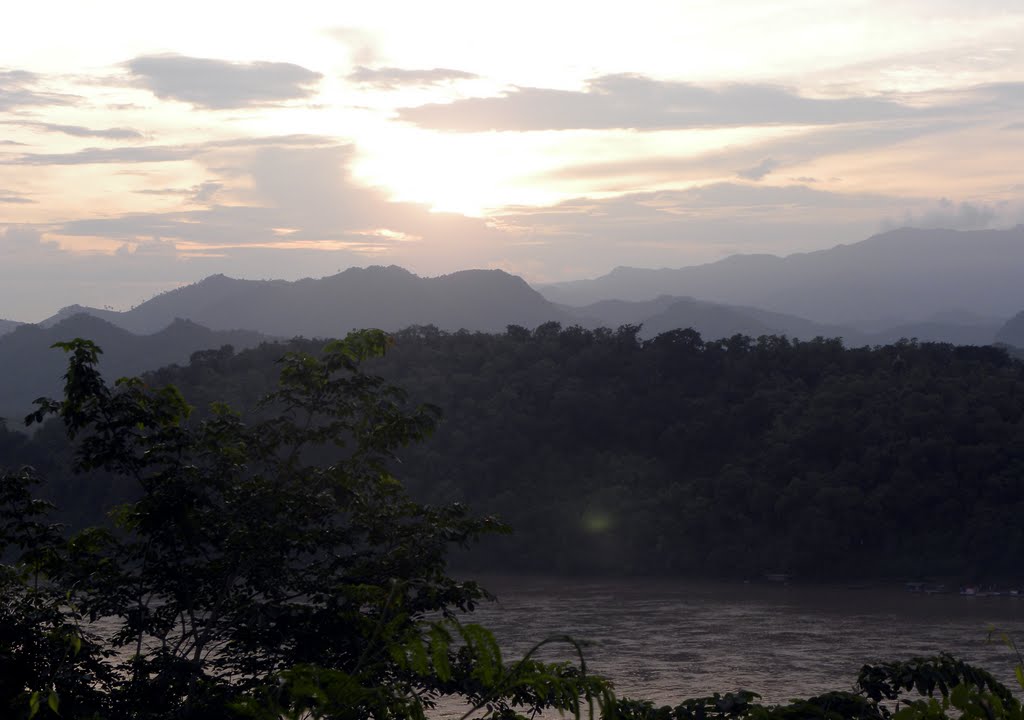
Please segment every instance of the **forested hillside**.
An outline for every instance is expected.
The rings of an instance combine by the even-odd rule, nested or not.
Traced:
[[[822,579],[939,576],[969,580],[1018,579],[1024,570],[1024,493],[1024,365],[997,348],[903,342],[876,348],[845,349],[839,340],[792,341],[772,336],[706,342],[691,330],[675,330],[641,342],[634,326],[592,331],[550,323],[533,330],[512,326],[504,334],[450,333],[418,327],[397,333],[390,355],[369,369],[408,390],[414,399],[439,405],[445,414],[439,431],[424,444],[403,450],[401,474],[414,495],[429,502],[462,500],[479,513],[497,513],[517,530],[513,536],[495,539],[463,563],[492,570],[752,576],[775,571]],[[197,408],[221,399],[249,413],[277,375],[275,361],[289,346],[309,350],[323,343],[297,341],[233,354],[230,350],[196,353],[188,367],[169,367],[148,376],[149,383],[174,383]],[[7,434],[8,455],[42,463],[47,474],[58,477],[52,492],[73,495],[84,513],[118,493],[102,481],[61,478],[60,433],[43,428],[31,443]]]

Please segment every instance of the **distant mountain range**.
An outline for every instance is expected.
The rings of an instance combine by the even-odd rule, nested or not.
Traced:
[[[502,331],[511,324],[532,328],[549,321],[593,327],[642,324],[642,338],[677,328],[693,327],[706,339],[745,335],[783,334],[793,338],[841,337],[848,346],[887,344],[902,338],[979,345],[997,342],[1024,348],[1024,229],[972,232],[897,230],[854,245],[786,257],[735,256],[714,264],[671,270],[619,269],[598,279],[542,286],[547,298],[520,278],[498,270],[471,270],[425,279],[396,266],[351,269],[329,277],[292,282],[239,280],[220,275],[157,296],[126,312],[76,306],[66,308],[37,326],[0,320],[0,415],[21,414],[38,394],[56,393],[65,358],[48,348],[53,342],[78,337],[92,338],[106,350],[102,367],[109,377],[137,373],[171,363],[184,363],[192,352],[228,344],[246,348],[266,337],[338,337],[355,328],[376,327],[391,331],[414,325],[434,325],[445,330]]]
[[[18,421],[32,409],[32,401],[41,395],[56,396],[61,392],[61,378],[66,369],[67,359],[64,353],[51,347],[54,343],[79,337],[94,340],[102,349],[100,368],[106,378],[112,381],[120,376],[133,375],[173,363],[186,364],[194,351],[231,345],[238,349],[253,347],[265,339],[261,334],[250,331],[213,331],[186,320],[175,320],[155,334],[135,335],[102,319],[85,314],[79,314],[64,319],[49,327],[28,324],[20,326],[0,338],[0,416]]]
[[[221,275],[210,276],[201,282],[164,293],[124,313],[77,306],[67,308],[42,323],[46,327],[71,314],[86,312],[135,333],[154,333],[177,317],[186,318],[212,329],[223,330],[244,328],[279,337],[340,337],[353,329],[373,327],[391,331],[414,325],[432,324],[447,330],[503,331],[509,323],[532,327],[550,320],[567,320],[571,317],[554,306],[520,278],[498,270],[469,270],[433,278],[422,278],[396,266],[355,268],[321,279],[306,279],[294,282],[238,280]]]
[[[581,307],[561,306],[562,310],[576,316],[578,323],[586,327],[609,326],[614,327],[624,324],[642,324],[641,337],[647,338],[672,329],[689,327],[695,329],[706,339],[715,339],[740,334],[756,337],[763,335],[785,335],[791,338],[807,340],[817,337],[841,337],[847,346],[877,345],[893,343],[903,338],[915,338],[923,342],[947,342],[966,345],[987,345],[994,341],[1003,323],[978,318],[974,319],[940,314],[928,321],[894,326],[880,331],[868,332],[848,326],[817,323],[798,316],[768,311],[753,307],[707,302],[688,297],[663,296],[647,301],[606,300]]]
[[[935,324],[955,329],[978,326],[995,327],[1024,307],[1024,225],[1008,230],[968,231],[901,229],[877,235],[861,242],[782,258],[769,255],[735,255],[711,264],[675,269],[651,270],[621,267],[600,278],[537,286],[544,296],[557,303],[579,306],[610,299],[639,301],[653,299],[661,295],[697,297],[704,301],[747,306],[803,317],[818,323],[853,327],[864,332],[875,332],[901,325],[924,322],[929,333],[940,330]],[[934,316],[952,311],[956,322]]]

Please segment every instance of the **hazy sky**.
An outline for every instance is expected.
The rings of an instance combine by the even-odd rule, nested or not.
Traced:
[[[71,302],[127,307],[165,289],[217,272],[251,278],[322,276],[353,265],[397,263],[426,276],[471,267],[500,267],[535,282],[593,276],[619,265],[680,267],[740,252],[788,253],[853,242],[898,225],[968,228],[1012,226],[1024,219],[1024,4],[1016,0],[731,0],[610,3],[518,0],[514,2],[201,2],[153,3],[56,0],[7,6],[0,27],[0,317],[35,321]]]

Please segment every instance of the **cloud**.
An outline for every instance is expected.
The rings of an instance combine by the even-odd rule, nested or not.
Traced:
[[[29,253],[42,253],[48,256],[59,251],[57,243],[50,241],[45,241],[42,232],[36,228],[24,225],[6,225],[0,235],[0,240],[6,252],[14,256]]]
[[[0,189],[0,204],[33,204],[37,202],[18,193],[13,193]]]
[[[144,136],[138,131],[128,128],[118,128],[96,129],[75,125],[58,124],[42,122],[17,121],[3,123],[6,124],[17,125],[49,132],[57,132],[76,137],[124,140],[140,139]]]
[[[244,253],[250,277],[279,277],[296,266],[293,258],[311,258],[319,252],[320,264],[307,263],[305,273],[321,275],[332,270],[335,262],[341,267],[357,264],[397,262],[419,272],[449,272],[461,266],[480,267],[493,260],[492,250],[508,241],[508,234],[482,220],[449,213],[432,212],[425,205],[392,201],[385,190],[360,185],[348,170],[356,151],[348,145],[307,147],[270,146],[234,147],[196,156],[195,162],[209,173],[209,180],[192,188],[155,188],[149,193],[181,198],[183,206],[169,210],[130,212],[102,217],[83,216],[43,228],[70,248],[82,238],[103,238],[110,242],[133,245],[142,238],[174,243],[183,255],[208,257],[212,254],[225,256],[216,272],[233,272]]]
[[[482,267],[493,261],[510,235],[491,227],[482,219],[431,211],[423,205],[391,201],[384,190],[361,186],[348,170],[356,152],[351,146],[279,146],[230,147],[197,156],[195,163],[209,173],[206,181],[190,188],[152,188],[153,193],[183,200],[181,208],[157,212],[127,212],[99,217],[82,215],[68,221],[21,228],[34,233],[19,255],[9,261],[0,223],[0,245],[5,252],[0,268],[0,307],[17,307],[20,319],[33,320],[72,302],[121,305],[142,300],[158,291],[217,272],[252,278],[297,278],[327,275],[353,265],[398,263],[420,273],[447,272],[463,267]],[[40,245],[39,238],[59,240],[63,248],[74,248],[101,238],[122,249],[112,254],[72,252]],[[219,175],[216,166],[229,164],[233,174]],[[219,192],[230,197],[231,204],[221,204]],[[203,201],[203,207],[185,203]]]
[[[958,130],[969,126],[964,120],[902,120],[885,123],[870,123],[814,128],[798,133],[742,144],[730,145],[720,149],[694,155],[666,156],[639,156],[559,167],[545,173],[536,179],[540,182],[571,180],[582,180],[604,182],[641,178],[648,182],[691,180],[702,181],[706,178],[737,174],[736,167],[754,170],[767,159],[777,163],[775,167],[794,166],[825,157],[853,153],[862,153],[911,141],[931,135]]]
[[[381,57],[380,44],[376,35],[361,28],[337,27],[324,31],[327,36],[348,47],[348,53],[355,65],[373,65]]]
[[[201,150],[195,146],[141,146],[143,147],[87,148],[73,153],[31,153],[18,156],[8,164],[36,166],[47,165],[63,165],[170,162],[192,158]]]
[[[912,227],[930,229],[977,230],[997,227],[1013,223],[1014,209],[1007,203],[997,203],[993,204],[965,202],[956,203],[947,198],[942,198],[930,206],[916,212],[908,211],[898,218],[886,218],[880,223],[881,230],[890,230],[899,227]],[[1020,207],[1015,208],[1019,217]]]
[[[430,104],[398,109],[398,118],[427,129],[464,132],[634,128],[644,130],[796,124],[801,125],[822,125],[912,117],[921,111],[883,97],[809,98],[777,85],[744,83],[718,86],[704,86],[681,82],[656,80],[641,75],[619,74],[602,76],[590,80],[582,92],[519,86],[498,97],[468,98],[444,104]]]
[[[0,204],[33,204],[37,201],[31,199],[21,192],[4,188],[0,188]]]
[[[215,148],[249,147],[266,146],[286,146],[303,147],[323,145],[332,145],[336,143],[335,138],[325,136],[308,134],[290,134],[285,135],[246,137],[212,141],[204,143],[199,147],[208,149]]]
[[[27,153],[17,156],[1,164],[36,166],[59,165],[119,164],[187,161],[208,152],[221,149],[265,147],[309,147],[335,144],[335,139],[312,135],[294,134],[283,136],[271,136],[229,139],[189,145],[124,146],[109,148],[92,147],[69,153]]]
[[[393,89],[404,86],[424,86],[437,85],[459,80],[478,79],[478,75],[463,71],[443,68],[423,69],[406,69],[390,67],[376,68],[359,66],[346,78],[350,81],[383,89]]]
[[[133,191],[137,194],[160,196],[167,196],[187,198],[191,202],[199,204],[207,204],[214,200],[216,195],[224,188],[224,183],[213,181],[207,181],[189,188],[148,188]]]
[[[765,158],[755,166],[737,171],[737,176],[754,181],[758,181],[764,178],[774,170],[779,167],[780,163],[772,158]]]
[[[40,91],[34,88],[42,81],[41,76],[31,72],[20,70],[0,70],[0,112],[8,111],[16,108],[29,106],[67,105],[72,103],[74,98],[70,96]]]
[[[367,65],[375,63],[380,54],[376,37],[361,28],[349,27],[334,27],[325,31],[328,36],[348,47],[352,61],[360,65]]]
[[[489,234],[483,220],[469,219],[458,229],[459,219],[431,212],[424,206],[390,201],[384,191],[362,186],[353,180],[348,169],[354,155],[353,147],[336,145],[311,147],[257,145],[252,147],[220,147],[218,152],[195,156],[217,178],[191,188],[154,189],[146,193],[181,197],[209,207],[160,212],[125,213],[119,216],[73,220],[51,227],[55,235],[100,237],[127,242],[143,237],[169,239],[208,247],[271,245],[279,247],[322,244],[384,251],[409,237],[429,235],[439,238],[451,230],[465,240],[468,233]],[[218,193],[231,191],[232,205],[217,204]],[[215,164],[227,162],[232,170],[228,177]]]
[[[734,182],[718,182],[677,190],[635,193],[609,198],[579,198],[542,208],[508,208],[495,222],[513,238],[522,238],[522,244],[504,252],[511,264],[539,263],[551,278],[599,275],[618,265],[645,267],[677,267],[713,261],[734,253],[794,252],[862,240],[877,231],[879,216],[900,212],[921,202],[878,194],[829,192],[800,185],[780,186]]]
[[[140,84],[162,99],[178,100],[209,109],[233,109],[277,104],[285,101],[305,99],[314,95],[322,74],[291,63],[271,62],[253,62],[245,63],[214,59],[189,57],[178,55],[153,55],[137,57],[127,62],[126,66]]]
[[[195,188],[191,198],[192,202],[203,204],[211,202],[220,190],[224,187],[223,183],[209,181],[200,184]]]

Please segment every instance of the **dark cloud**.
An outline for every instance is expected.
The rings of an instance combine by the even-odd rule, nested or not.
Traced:
[[[713,87],[680,82],[655,80],[641,75],[617,74],[592,79],[582,92],[519,86],[499,97],[470,98],[443,104],[430,104],[399,109],[398,118],[424,128],[462,132],[632,128],[642,130],[680,129],[729,126],[797,124],[817,125],[890,119],[913,116],[917,111],[910,107],[881,97],[859,97],[827,99],[803,97],[784,87],[765,84],[732,84]]]
[[[118,128],[96,129],[75,125],[58,124],[41,122],[19,121],[3,123],[31,128],[48,132],[57,132],[76,137],[95,138],[122,140],[140,139],[144,136],[138,131],[128,128]]]
[[[359,66],[346,78],[352,82],[384,89],[392,89],[404,86],[423,86],[436,85],[459,80],[477,79],[478,75],[463,71],[443,68],[423,69],[408,69],[388,67],[374,68]]]
[[[127,62],[126,66],[141,85],[162,99],[173,99],[209,109],[229,109],[268,105],[308,98],[314,95],[322,74],[294,64],[275,62],[259,62],[241,63],[216,59],[188,57],[179,55],[139,56]]]
[[[764,178],[774,170],[779,167],[780,163],[772,158],[765,158],[755,166],[737,171],[737,176],[754,181],[758,181]]]
[[[70,104],[75,100],[71,96],[40,91],[36,88],[43,78],[37,74],[21,70],[0,70],[0,112],[28,106],[66,105]]]

